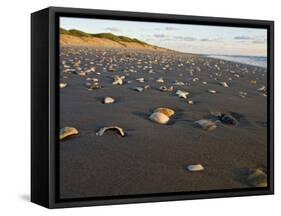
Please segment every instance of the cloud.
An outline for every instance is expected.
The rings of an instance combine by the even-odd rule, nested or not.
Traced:
[[[165,38],[167,36],[163,34],[154,34],[154,37],[159,38]]]
[[[235,36],[234,39],[237,40],[251,40],[252,38],[248,36]]]
[[[184,36],[175,36],[174,39],[177,40],[189,41],[193,41],[198,40],[194,37]]]
[[[205,42],[221,42],[225,39],[221,37],[216,37],[218,38],[201,38],[200,41]]]
[[[253,40],[252,43],[257,44],[262,44],[266,43],[266,40]]]
[[[168,31],[178,30],[178,28],[170,26],[168,26],[164,29]]]
[[[116,32],[120,32],[121,30],[117,28],[113,27],[108,27],[106,28],[105,29],[105,30],[110,31]]]

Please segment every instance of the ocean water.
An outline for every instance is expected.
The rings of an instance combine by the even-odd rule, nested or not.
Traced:
[[[250,65],[257,66],[265,68],[267,68],[267,57],[259,56],[239,56],[221,55],[208,55],[208,57],[225,60],[234,62],[246,64]]]

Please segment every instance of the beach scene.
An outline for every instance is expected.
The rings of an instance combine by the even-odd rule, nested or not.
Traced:
[[[59,92],[60,102],[59,182],[59,196],[63,199],[184,192],[194,192],[231,189],[239,189],[267,187],[267,29],[249,28],[129,21],[60,17],[60,71]]]

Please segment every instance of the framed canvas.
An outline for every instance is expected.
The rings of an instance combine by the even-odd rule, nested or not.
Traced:
[[[273,165],[273,88],[274,52],[274,21],[252,20],[129,12],[51,7],[34,13],[31,17],[31,75],[32,91],[31,194],[31,201],[49,208],[179,200],[273,194],[274,169]]]

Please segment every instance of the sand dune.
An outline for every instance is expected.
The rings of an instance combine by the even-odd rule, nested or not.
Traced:
[[[92,36],[93,37],[81,37],[65,34],[60,34],[60,45],[63,46],[71,45],[74,46],[90,46],[114,48],[120,48],[135,49],[139,49],[155,51],[168,51],[167,49],[154,46],[153,45],[136,43],[137,42],[119,42],[115,41],[105,38],[100,38]]]

